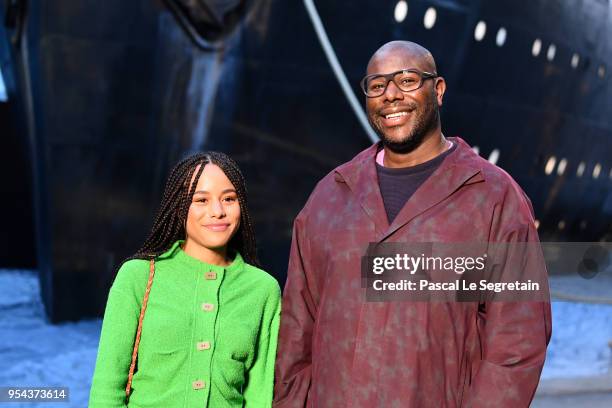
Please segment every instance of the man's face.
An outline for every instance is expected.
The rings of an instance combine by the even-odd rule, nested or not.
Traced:
[[[437,83],[444,80],[440,78],[426,79],[419,89],[409,92],[403,92],[391,80],[382,96],[371,98],[366,98],[366,108],[369,122],[380,137],[387,148],[399,153],[406,153],[412,151],[421,144],[427,135],[438,127],[439,119],[439,106],[441,106],[444,89]],[[412,56],[410,52],[401,49],[389,51],[374,57],[368,67],[367,75],[379,73],[385,74],[404,69],[413,68],[422,71],[429,71],[418,57]],[[401,112],[401,115],[393,115]]]

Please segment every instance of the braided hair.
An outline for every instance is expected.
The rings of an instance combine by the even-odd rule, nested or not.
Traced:
[[[247,192],[244,178],[236,162],[223,152],[212,152],[197,153],[183,159],[172,169],[167,180],[162,201],[149,236],[137,253],[128,259],[153,259],[166,251],[178,240],[186,238],[186,231],[185,227],[188,213],[198,181],[206,164],[214,164],[221,168],[236,190],[241,212],[241,222],[238,230],[230,240],[228,244],[228,249],[239,252],[247,263],[260,267],[256,252],[256,243],[254,231],[247,205]]]

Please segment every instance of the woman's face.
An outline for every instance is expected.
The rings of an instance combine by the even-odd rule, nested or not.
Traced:
[[[223,171],[216,165],[210,163],[205,166],[197,183],[193,199],[188,212],[186,226],[187,239],[203,249],[216,250],[225,249],[228,243],[240,226],[241,212],[237,194],[233,185]]]

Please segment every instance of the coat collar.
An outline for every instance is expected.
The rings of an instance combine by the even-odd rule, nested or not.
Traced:
[[[389,225],[379,186],[375,162],[375,156],[380,144],[375,144],[360,153],[351,161],[335,169],[335,181],[345,182],[359,201],[363,209],[375,224],[378,241],[382,241],[416,217],[448,197],[464,185],[485,181],[481,171],[482,159],[470,147],[465,141],[458,137],[451,137],[450,140],[457,144],[456,150],[449,155],[434,172],[419,188],[403,207],[394,220],[391,225]]]

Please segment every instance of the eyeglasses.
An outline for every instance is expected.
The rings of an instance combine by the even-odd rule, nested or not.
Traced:
[[[374,74],[366,76],[362,79],[360,83],[362,90],[367,97],[371,98],[380,96],[384,94],[390,81],[393,81],[396,86],[402,91],[407,92],[413,91],[419,89],[423,84],[426,79],[435,78],[439,76],[435,73],[424,72],[414,69],[405,69],[387,74]]]

